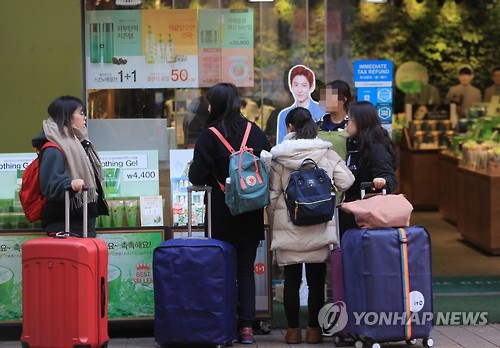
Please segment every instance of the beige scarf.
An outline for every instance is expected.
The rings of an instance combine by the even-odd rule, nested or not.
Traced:
[[[69,136],[66,126],[64,129],[64,134],[61,134],[57,125],[53,119],[49,117],[48,119],[43,121],[43,128],[46,138],[50,141],[59,145],[63,150],[65,161],[65,169],[68,173],[71,179],[82,179],[88,188],[88,198],[89,202],[97,202],[97,188],[94,171],[92,164],[94,164],[99,179],[102,180],[102,167],[98,156],[92,144],[89,145],[88,157],[81,143],[82,141],[87,140],[87,131],[83,131],[73,126],[74,137]],[[83,200],[82,193],[78,192],[72,199],[71,204],[72,208],[77,208],[83,206]]]

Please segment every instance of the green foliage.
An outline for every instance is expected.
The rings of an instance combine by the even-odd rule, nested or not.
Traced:
[[[279,19],[288,22],[292,22],[292,21],[294,17],[295,6],[292,1],[288,0],[276,0],[274,7],[274,11],[278,18]]]
[[[500,64],[498,44],[500,40],[500,0],[494,0],[490,3],[483,1],[465,1],[445,0],[441,6],[437,0],[402,0],[393,5],[389,3],[384,5],[361,3],[355,9],[355,18],[353,22],[352,41],[353,59],[375,58],[380,59],[392,59],[397,67],[407,61],[416,61],[426,66],[429,72],[429,81],[438,87],[443,96],[449,87],[458,83],[457,76],[458,69],[466,63],[474,69],[474,84],[483,90],[492,83],[490,73],[493,67]]]
[[[325,9],[322,3],[318,3],[314,8],[310,9],[309,22],[309,54],[310,60],[309,67],[316,72],[316,79],[323,79],[322,72],[324,69],[325,48],[324,44],[325,36]]]

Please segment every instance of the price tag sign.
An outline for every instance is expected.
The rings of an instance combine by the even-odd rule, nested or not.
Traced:
[[[143,169],[139,170],[124,170],[123,179],[123,181],[158,181],[159,176],[158,174],[158,170],[156,169],[152,169],[150,170],[146,169]]]
[[[117,11],[87,11],[85,28],[86,38],[86,68],[88,89],[170,88],[198,87],[198,35],[197,10],[180,9],[178,10],[139,10]]]
[[[198,28],[200,40],[199,65],[200,75],[199,79],[201,87],[209,87],[216,83],[224,81],[230,82],[239,87],[254,86],[254,68],[253,63],[254,59],[253,10],[249,9],[205,9],[200,11]]]

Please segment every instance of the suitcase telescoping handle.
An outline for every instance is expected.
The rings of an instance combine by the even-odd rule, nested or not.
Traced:
[[[88,187],[84,184],[82,188],[83,204],[83,238],[87,238],[88,234]],[[65,234],[70,234],[70,190],[72,190],[71,186],[65,187]]]
[[[187,186],[188,198],[188,238],[192,237],[192,192],[207,192],[207,228],[208,238],[211,238],[212,231],[211,230],[212,226],[211,215],[211,200],[212,186]]]
[[[366,194],[366,189],[371,190],[375,187],[374,186],[373,182],[362,182],[361,184],[360,182],[361,198],[362,200]],[[382,194],[385,195],[387,194],[385,186],[382,190]]]

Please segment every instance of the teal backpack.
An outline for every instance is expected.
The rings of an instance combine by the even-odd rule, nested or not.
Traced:
[[[253,149],[246,147],[251,128],[251,123],[248,122],[244,136],[239,151],[235,151],[218,130],[214,127],[209,128],[219,139],[230,152],[229,167],[229,176],[226,180],[225,186],[218,181],[220,187],[225,194],[225,201],[229,208],[232,215],[238,215],[247,212],[263,208],[269,203],[269,174],[260,158],[253,154]]]

